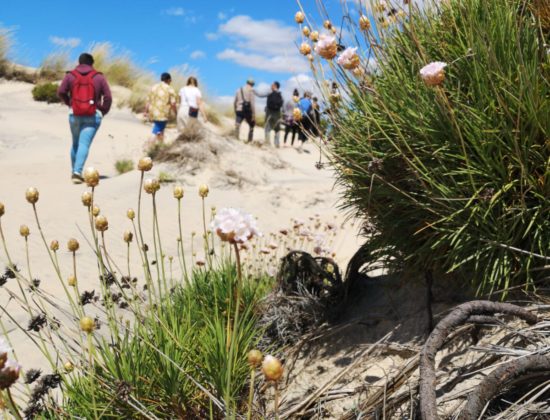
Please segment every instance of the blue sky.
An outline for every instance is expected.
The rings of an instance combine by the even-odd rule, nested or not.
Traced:
[[[287,85],[296,84],[297,80],[308,83],[308,62],[298,54],[295,43],[300,41],[299,29],[294,22],[294,15],[298,8],[296,0],[253,1],[249,0],[120,0],[112,1],[96,0],[92,2],[51,0],[47,2],[40,0],[1,0],[0,25],[13,29],[15,44],[11,56],[16,62],[37,67],[45,56],[56,51],[69,50],[74,58],[95,42],[110,42],[120,51],[129,52],[136,63],[158,74],[172,67],[187,65],[197,70],[199,80],[212,97],[228,97],[250,76],[257,80],[259,87],[265,88],[273,79]],[[341,11],[340,0],[326,0],[329,8]],[[305,9],[316,11],[315,0],[303,0]]]

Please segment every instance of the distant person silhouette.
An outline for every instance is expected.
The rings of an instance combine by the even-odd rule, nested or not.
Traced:
[[[298,125],[294,119],[294,110],[297,106],[299,99],[299,93],[298,89],[294,89],[292,98],[285,103],[284,108],[284,122],[285,126],[284,143],[286,147],[287,137],[291,132],[291,146],[293,146],[296,137],[298,133]]]
[[[265,112],[265,143],[270,146],[270,137],[271,131],[275,131],[274,142],[275,147],[280,147],[279,135],[281,120],[281,112],[284,102],[280,89],[280,83],[276,81],[271,84],[271,92],[267,94],[256,94],[260,97],[267,97]]]
[[[249,126],[249,130],[247,140],[247,142],[251,142],[253,138],[255,123],[255,96],[254,87],[255,83],[253,79],[249,78],[247,81],[246,85],[238,89],[235,95],[234,104],[234,108],[236,116],[235,129],[235,136],[239,141],[240,133],[240,127],[243,121],[246,121]]]

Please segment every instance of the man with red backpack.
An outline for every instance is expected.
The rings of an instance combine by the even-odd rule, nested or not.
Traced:
[[[79,184],[83,182],[82,173],[85,162],[88,156],[91,144],[104,116],[109,112],[112,102],[112,95],[108,84],[104,76],[93,68],[94,61],[93,56],[87,53],[82,53],[79,58],[79,65],[73,70],[67,73],[58,90],[58,96],[70,107],[69,120],[72,137],[72,147],[71,152],[72,174],[71,178],[74,184]]]

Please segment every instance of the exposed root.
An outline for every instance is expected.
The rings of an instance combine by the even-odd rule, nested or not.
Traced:
[[[502,390],[527,377],[531,377],[535,375],[543,377],[550,378],[550,355],[543,355],[538,354],[515,359],[497,368],[485,377],[485,378],[469,396],[466,406],[458,418],[460,420],[466,420],[477,419],[482,412],[487,403],[493,399]]]
[[[538,321],[538,317],[530,312],[518,306],[510,304],[487,301],[472,301],[460,305],[442,320],[435,328],[426,342],[420,355],[420,378],[419,382],[420,408],[421,415],[424,420],[434,420],[438,419],[435,388],[436,384],[435,361],[436,352],[445,344],[447,338],[454,328],[466,322],[470,316],[479,315],[490,315],[498,313],[515,316],[524,320],[529,324],[534,324]]]

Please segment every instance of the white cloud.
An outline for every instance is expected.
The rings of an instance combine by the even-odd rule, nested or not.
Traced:
[[[163,11],[164,14],[171,16],[182,16],[186,15],[186,10],[181,7],[172,7],[174,8],[170,8]]]
[[[228,16],[223,12],[220,11],[219,13],[218,11],[217,18],[222,21],[226,20]]]
[[[308,63],[299,53],[295,44],[299,35],[296,27],[286,25],[275,20],[254,20],[249,16],[239,15],[220,25],[217,36],[229,38],[232,43],[232,48],[227,48],[216,56],[220,59],[233,61],[242,66],[276,73],[305,72],[309,67]]]
[[[217,54],[217,58],[223,60],[230,60],[244,67],[276,73],[286,73],[307,71],[308,65],[305,61],[299,54],[279,55],[274,55],[270,56],[261,54],[244,52],[231,49],[227,49]]]
[[[210,41],[214,41],[219,39],[219,35],[216,33],[205,33],[205,37]]]
[[[195,50],[190,54],[190,58],[194,60],[202,59],[206,57],[206,53],[203,51],[199,50]]]
[[[49,41],[53,44],[61,47],[65,47],[74,48],[80,45],[81,41],[79,38],[75,38],[73,37],[69,38],[65,38],[56,36],[49,36]]]

